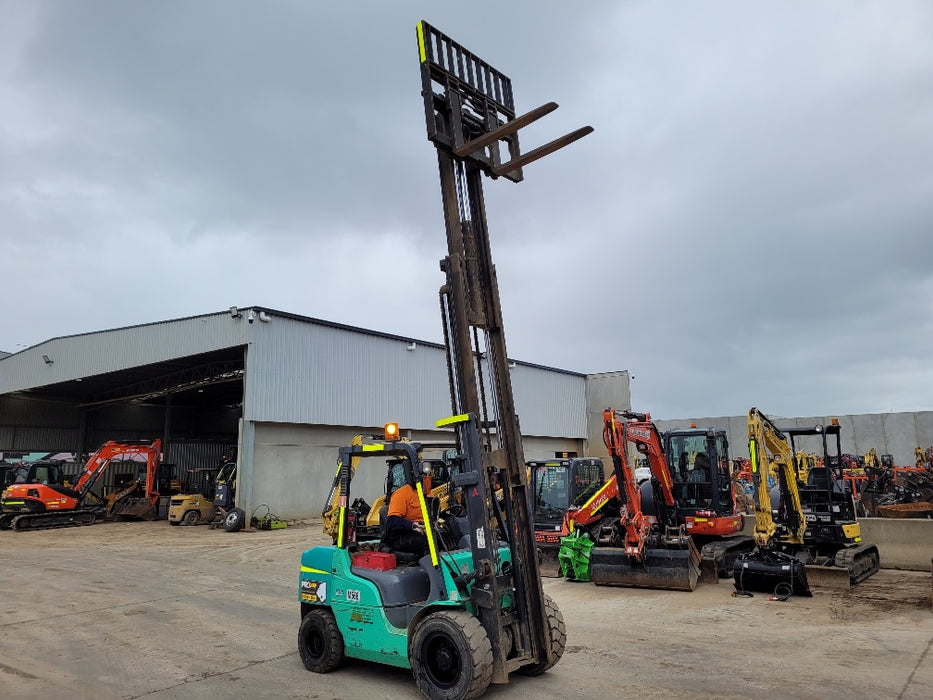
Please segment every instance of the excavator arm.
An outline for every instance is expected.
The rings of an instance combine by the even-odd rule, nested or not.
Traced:
[[[338,458],[336,473],[322,512],[324,533],[336,538],[338,533],[341,491],[340,486],[340,480],[342,465]],[[349,477],[351,481],[360,462],[360,457],[351,458]],[[350,442],[350,446],[358,446],[363,444],[364,436],[360,434],[354,437]]]
[[[632,419],[627,424],[627,439],[635,445],[639,453],[643,454],[647,457],[653,480],[660,492],[664,507],[659,509],[660,525],[666,526],[675,524],[673,513],[676,503],[673,491],[672,480],[663,449],[661,436],[648,414],[636,413],[627,411],[622,415]]]
[[[770,491],[768,483],[769,456],[777,466],[781,499],[784,509],[781,526],[787,531],[781,535],[782,541],[789,544],[801,544],[806,530],[806,522],[798,489],[794,455],[785,435],[766,415],[754,407],[749,411],[747,422],[751,468],[757,497],[754,534],[756,545],[763,548],[771,547],[778,533],[779,525],[772,516]]]
[[[95,453],[89,458],[75,483],[74,490],[79,494],[82,501],[112,461],[119,457],[124,457],[136,455],[145,455],[147,460],[146,481],[146,496],[148,500],[154,494],[158,496],[155,487],[156,472],[161,452],[161,440],[157,439],[149,445],[134,445],[108,441]]]
[[[643,514],[641,507],[641,495],[634,476],[634,471],[627,457],[627,425],[613,409],[609,408],[603,412],[604,425],[603,439],[612,460],[616,485],[621,484],[620,493],[624,495],[624,503],[620,512],[621,524],[625,532],[624,546],[626,555],[633,557],[638,560],[642,559],[645,546],[645,541],[650,531],[651,524],[650,519]]]

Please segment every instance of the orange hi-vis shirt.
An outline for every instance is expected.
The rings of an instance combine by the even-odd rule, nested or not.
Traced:
[[[410,484],[405,484],[392,493],[387,514],[389,516],[399,516],[411,522],[422,522],[423,520],[421,508],[416,490]]]

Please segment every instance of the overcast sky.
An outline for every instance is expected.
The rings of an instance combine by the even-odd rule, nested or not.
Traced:
[[[933,409],[933,6],[928,1],[868,2],[414,2],[208,1],[0,0],[0,247],[4,281],[0,350],[15,352],[54,337],[257,305],[425,340],[441,341],[437,294],[446,247],[435,148],[426,140],[414,25],[423,18],[511,77],[519,114],[554,99],[561,109],[521,133],[524,151],[587,123],[595,127],[593,135],[526,168],[524,183],[485,180],[486,209],[512,358],[586,373],[630,369],[633,407],[663,418],[744,414],[753,404],[778,417]]]

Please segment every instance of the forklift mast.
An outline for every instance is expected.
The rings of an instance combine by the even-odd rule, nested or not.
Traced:
[[[552,102],[516,118],[511,79],[424,21],[418,24],[417,31],[427,135],[436,148],[449,254],[440,262],[447,281],[439,290],[453,418],[439,423],[455,427],[463,464],[452,483],[463,488],[472,538],[475,579],[473,590],[481,622],[491,641],[494,659],[493,682],[504,682],[511,668],[528,662],[547,663],[550,645],[534,539],[532,513],[518,416],[514,403],[496,273],[492,258],[482,188],[482,175],[520,182],[526,165],[590,133],[593,127],[584,127],[522,155],[517,131],[558,107]],[[522,639],[515,640],[525,659],[505,660],[503,595],[508,588],[514,588],[515,610]],[[511,581],[496,576],[491,562],[500,533],[512,549]],[[490,528],[490,509],[495,509],[501,532]],[[498,486],[502,493],[501,511],[492,493]]]

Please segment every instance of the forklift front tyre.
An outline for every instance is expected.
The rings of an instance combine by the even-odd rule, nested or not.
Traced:
[[[227,532],[236,532],[242,529],[246,518],[244,510],[237,508],[233,508],[226,516],[223,523],[223,529]]]
[[[310,671],[318,673],[327,673],[337,668],[344,658],[344,643],[333,614],[329,608],[313,608],[303,619],[299,629],[298,640],[298,647],[300,656],[306,668]]]
[[[454,700],[470,700],[484,694],[492,678],[493,660],[491,645],[485,630],[476,618],[467,611],[458,611],[430,613],[417,627],[410,643],[410,657],[413,674],[420,690],[427,697]]]
[[[550,643],[550,659],[548,663],[529,664],[518,669],[518,673],[528,676],[535,676],[544,672],[557,663],[563,655],[566,645],[566,629],[563,617],[557,605],[549,595],[544,594],[543,600],[547,621]]]

